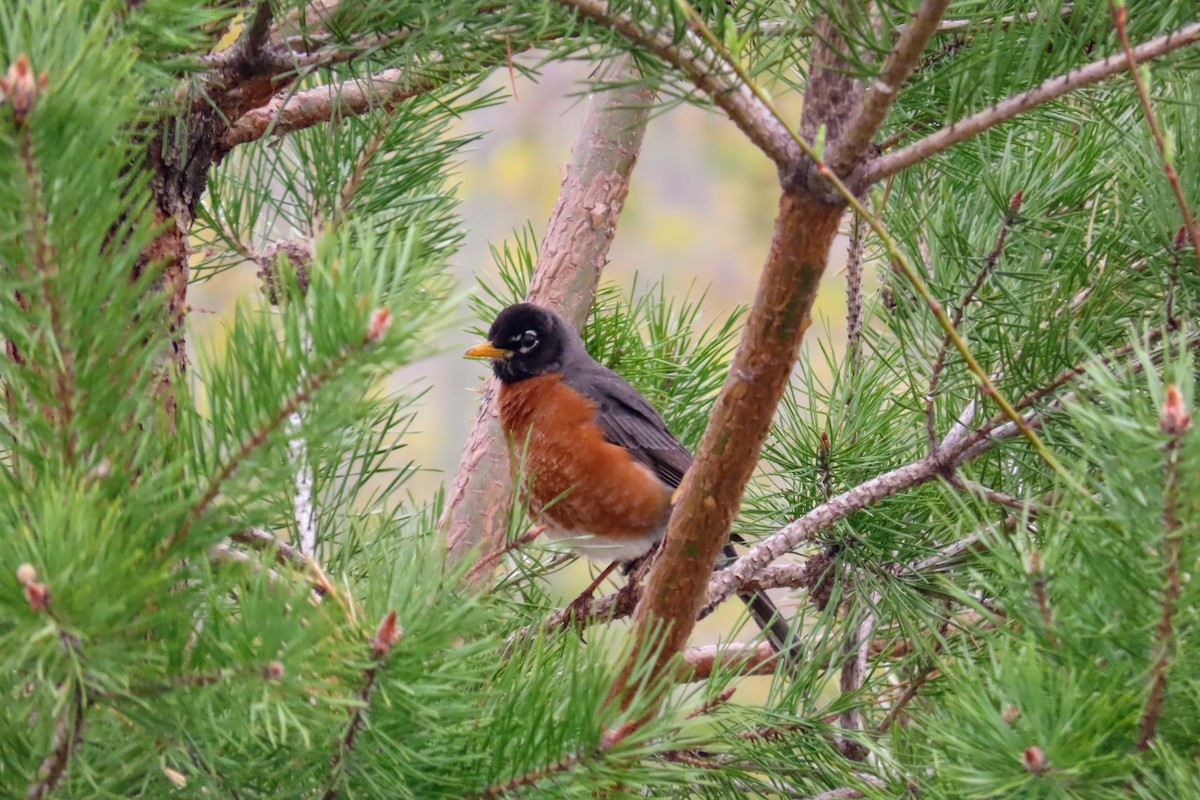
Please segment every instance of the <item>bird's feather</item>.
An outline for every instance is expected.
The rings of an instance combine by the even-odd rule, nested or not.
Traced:
[[[589,398],[597,407],[597,421],[602,427],[606,440],[628,450],[634,459],[650,467],[661,480],[672,488],[678,486],[692,462],[692,455],[670,432],[661,416],[648,401],[621,376],[590,359],[588,363],[576,364],[565,370],[563,380],[570,387]]]

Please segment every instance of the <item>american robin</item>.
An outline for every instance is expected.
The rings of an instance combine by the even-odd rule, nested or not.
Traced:
[[[578,553],[598,561],[611,562],[585,596],[616,566],[645,557],[664,538],[674,493],[694,459],[685,447],[672,435],[654,406],[622,377],[591,358],[578,332],[556,313],[526,302],[504,308],[489,329],[488,340],[469,349],[465,357],[489,359],[500,382],[499,417],[510,448],[515,480],[523,480],[523,493],[532,513],[551,538],[559,540]],[[764,592],[742,595],[754,619],[780,653],[790,653],[789,628]],[[728,564],[737,556],[731,544],[726,543],[723,561]]]

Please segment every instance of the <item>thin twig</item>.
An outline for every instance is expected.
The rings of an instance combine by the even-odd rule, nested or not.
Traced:
[[[857,373],[861,360],[861,339],[863,320],[862,287],[864,251],[867,225],[856,213],[852,218],[846,268],[847,282],[847,333],[846,360],[852,374]]]
[[[991,19],[945,19],[938,22],[936,33],[959,33],[967,31],[998,29],[1002,30],[1017,22],[1030,22],[1039,19],[1039,12],[1035,11],[1006,15]],[[798,29],[793,20],[768,20],[759,24],[757,34],[763,37],[771,37],[784,35],[795,38],[812,37],[816,31],[809,27]],[[1074,9],[1074,3],[1065,3],[1059,12],[1062,17],[1070,16]],[[907,24],[899,24],[896,30],[901,33],[907,28]]]
[[[51,605],[51,592],[48,584],[40,580],[35,568],[29,564],[21,564],[17,570],[17,579],[23,588],[24,595],[32,610],[48,617],[57,630],[60,643],[68,659],[74,664],[75,670],[72,675],[63,685],[70,694],[70,698],[56,720],[49,753],[40,764],[36,779],[29,787],[26,796],[29,800],[40,800],[53,791],[65,773],[73,751],[81,739],[84,714],[88,701],[82,676],[78,674],[82,657],[82,642],[66,628],[64,621]]]
[[[913,700],[935,671],[932,661],[923,667],[915,678],[909,683],[904,692],[889,709],[887,713],[876,729],[877,734],[884,734],[898,718],[903,709]]]
[[[1157,117],[1144,76],[1138,66],[1139,61],[1129,39],[1127,28],[1127,9],[1124,0],[1109,0],[1119,38],[1124,52],[1129,71],[1134,81],[1143,111],[1162,161],[1165,174],[1171,186],[1176,202],[1183,217],[1183,224],[1191,241],[1196,259],[1200,264],[1200,225],[1192,214],[1178,174],[1175,169],[1172,155],[1168,153],[1165,137]]]
[[[502,548],[488,553],[479,559],[466,574],[465,580],[470,584],[478,579],[483,572],[491,568],[505,555],[516,550],[533,541],[545,531],[545,525],[538,524],[530,527],[525,533],[509,542]]]
[[[602,736],[598,745],[590,751],[582,751],[569,754],[558,761],[515,777],[503,783],[490,786],[476,794],[469,795],[468,798],[483,800],[518,793],[521,789],[533,786],[548,777],[568,771],[583,763],[598,758],[619,745],[640,727],[640,722],[634,721],[606,731]]]
[[[261,572],[263,568],[261,562],[245,553],[235,549],[226,543],[218,543],[209,548],[209,556],[213,561],[245,565],[255,572]],[[283,582],[282,576],[272,569],[267,568],[265,574],[269,585],[277,585]]]
[[[973,481],[966,480],[954,474],[947,481],[956,488],[979,496],[991,502],[1032,515],[1038,515],[1044,511],[1039,504],[1028,500],[1024,500],[977,483]]]
[[[973,283],[955,309],[952,321],[953,327],[958,328],[964,319],[966,309],[975,298],[1002,255],[1014,219],[1022,204],[1024,191],[1018,190],[1010,200],[1008,212],[1002,219],[1000,231],[995,244],[978,273]],[[932,368],[929,387],[925,400],[925,413],[927,434],[931,450],[937,448],[937,437],[935,421],[935,399],[940,376],[946,360],[951,339],[948,332],[943,338]]]
[[[728,702],[736,690],[736,686],[729,686],[716,696],[700,704],[685,715],[685,719],[693,719],[710,714],[716,709]]]
[[[910,23],[904,27],[895,45],[885,59],[880,74],[870,81],[847,128],[830,146],[828,164],[839,176],[846,176],[858,164],[867,150],[937,27],[950,0],[922,0]]]
[[[866,187],[931,157],[988,129],[1075,90],[1094,84],[1128,68],[1127,56],[1122,53],[1105,58],[1049,80],[1036,87],[1012,96],[982,111],[964,118],[899,150],[872,159],[860,169],[854,180],[856,186]],[[1193,23],[1142,44],[1132,50],[1134,60],[1139,63],[1155,58],[1200,40],[1200,23]]]

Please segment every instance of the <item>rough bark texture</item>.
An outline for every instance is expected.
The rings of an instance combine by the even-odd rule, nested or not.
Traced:
[[[580,328],[591,306],[629,187],[628,180],[639,153],[653,92],[641,86],[627,86],[593,96],[542,243],[537,266],[526,300],[554,309]],[[509,463],[496,415],[497,382],[489,377],[473,429],[467,441],[443,519],[451,559],[458,560],[479,546],[482,558],[504,545],[512,493]],[[629,79],[634,68],[630,59],[621,58],[608,73],[608,80]]]
[[[712,417],[669,524],[665,543],[648,577],[643,598],[634,615],[638,643],[612,693],[624,699],[630,674],[647,646],[656,648],[654,675],[661,674],[674,656],[684,648],[704,599],[711,570],[724,543],[793,367],[844,207],[825,203],[808,194],[782,193],[772,244],[759,284],[758,293],[725,384],[713,410]],[[653,633],[665,627],[661,642]]]

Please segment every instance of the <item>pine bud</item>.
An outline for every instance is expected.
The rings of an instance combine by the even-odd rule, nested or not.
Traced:
[[[44,610],[47,606],[49,602],[49,588],[43,583],[32,582],[24,585],[24,594],[33,611],[38,612]]]
[[[1005,723],[1011,725],[1020,715],[1020,709],[1015,706],[1009,706],[1002,711],[1002,718]]]
[[[265,679],[274,681],[279,680],[285,675],[285,667],[279,660],[273,660],[266,665],[263,672]]]
[[[373,312],[370,320],[366,339],[368,343],[373,343],[379,340],[386,332],[390,328],[392,321],[390,310],[386,307],[382,307]]]
[[[32,110],[39,90],[44,90],[49,78],[45,72],[35,80],[26,54],[22,53],[8,69],[4,77],[0,79],[0,89],[11,107],[14,120],[18,127],[22,125]]]
[[[28,563],[23,563],[17,568],[16,575],[18,580],[23,586],[27,586],[37,580],[37,573],[35,567]]]
[[[1182,395],[1174,384],[1168,384],[1166,392],[1166,397],[1162,409],[1160,423],[1160,428],[1166,433],[1173,436],[1180,436],[1189,430],[1191,423],[1191,416],[1184,407]]]
[[[1173,249],[1177,251],[1182,249],[1186,243],[1188,238],[1186,225],[1181,225],[1176,234],[1173,241]]]
[[[397,624],[396,610],[392,610],[385,618],[379,628],[373,642],[373,655],[377,659],[387,655],[402,636],[402,630]]]
[[[1026,769],[1032,773],[1039,774],[1045,770],[1046,764],[1046,759],[1042,749],[1038,746],[1034,745],[1024,750],[1023,757],[1023,762]]]

